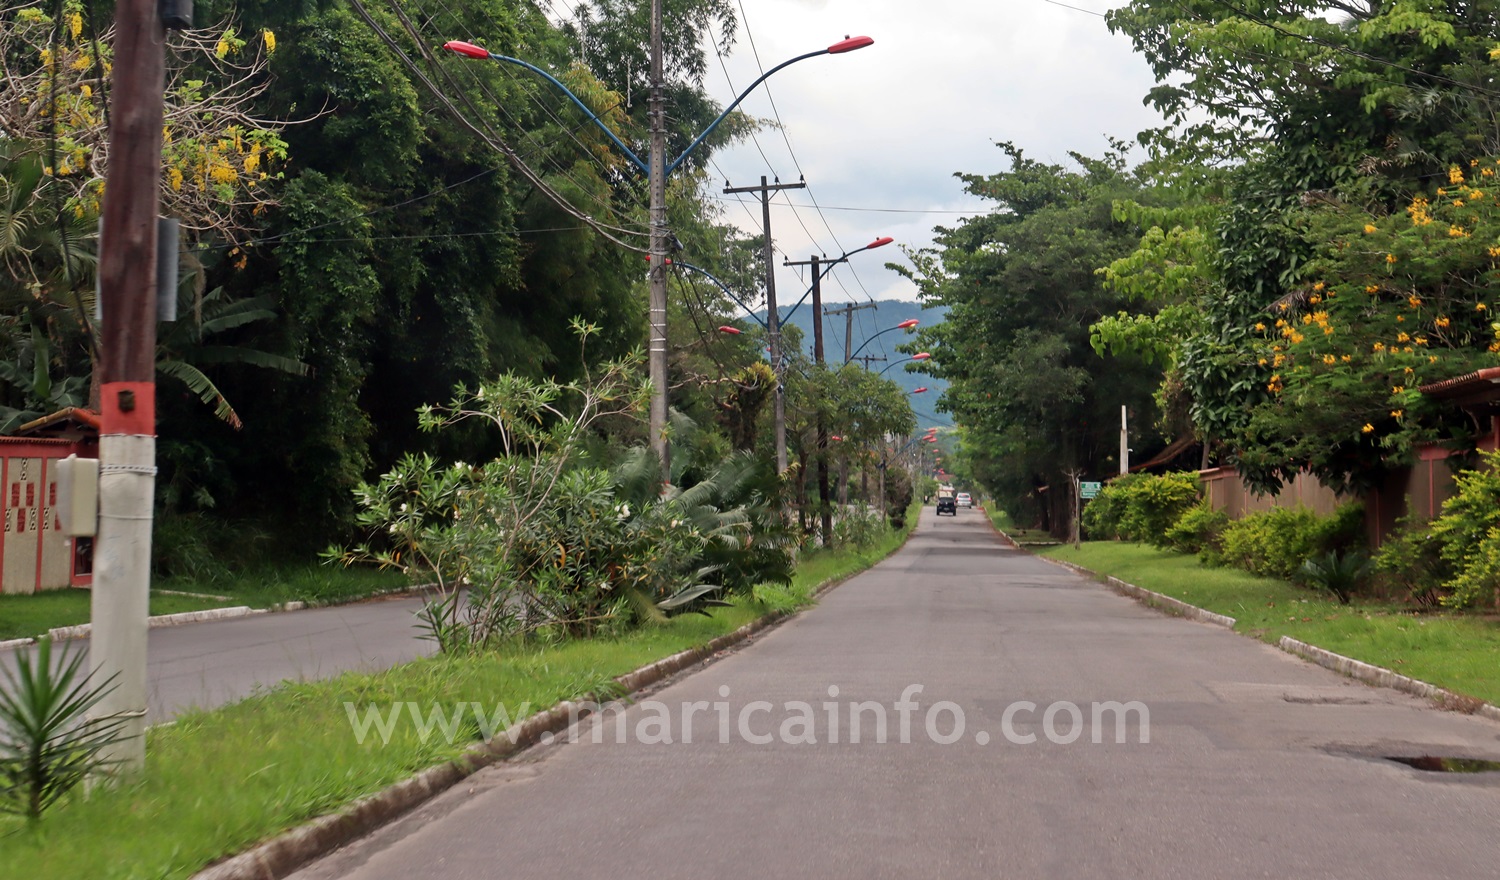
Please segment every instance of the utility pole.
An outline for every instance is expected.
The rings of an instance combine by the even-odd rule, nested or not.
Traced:
[[[1119,459],[1119,473],[1123,475],[1128,474],[1129,470],[1128,420],[1128,407],[1122,404],[1121,411],[1120,448]]]
[[[845,351],[844,363],[851,363],[853,346],[852,339],[853,312],[864,309],[878,309],[878,304],[874,302],[861,304],[850,303],[840,307],[829,307],[825,312],[830,318],[843,314],[846,318]]]
[[[817,452],[816,459],[822,541],[825,547],[832,546],[832,516],[827,453],[828,436],[823,410],[820,405],[817,414],[816,436]],[[822,272],[820,256],[814,255],[810,260],[801,262],[785,262],[787,266],[810,266],[812,279],[811,288],[811,302],[814,337],[814,360],[821,368],[825,363],[823,317],[821,299],[821,282]]]
[[[762,201],[764,238],[763,244],[767,305],[767,322],[771,360],[777,386],[774,400],[775,444],[778,475],[787,471],[787,457],[785,431],[785,394],[781,353],[779,320],[777,314],[774,268],[774,249],[772,236],[769,203],[771,193],[782,190],[806,188],[805,182],[789,183],[769,183],[763,175],[759,186],[743,187],[726,186],[723,190],[724,194],[758,193]],[[661,0],[652,0],[658,4]]]
[[[887,358],[883,356],[861,356],[850,358],[848,362],[859,361],[868,369],[870,363],[887,361]]]
[[[666,172],[666,139],[664,113],[663,32],[662,0],[652,0],[651,9],[650,153],[648,163],[650,200],[649,339],[648,368],[652,389],[649,422],[650,443],[659,460],[663,487],[670,482],[670,449],[667,436],[668,422],[667,285],[666,267],[667,251]]]
[[[105,754],[127,774],[144,770],[147,681],[146,648],[155,467],[155,385],[158,205],[165,78],[165,29],[158,0],[119,0],[116,7],[116,36],[109,147],[98,272],[103,319],[100,349],[101,412],[99,512],[91,603],[92,634],[89,663],[95,683],[112,682],[113,687],[90,715],[121,720],[124,739]]]

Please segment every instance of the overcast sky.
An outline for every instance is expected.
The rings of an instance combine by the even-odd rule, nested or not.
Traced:
[[[773,203],[772,222],[777,248],[798,261],[817,253],[834,256],[886,235],[911,248],[931,245],[933,228],[988,209],[986,201],[966,196],[954,173],[992,174],[1006,168],[996,141],[1013,141],[1033,158],[1066,163],[1068,150],[1098,155],[1107,147],[1107,135],[1129,139],[1160,119],[1140,102],[1154,81],[1144,60],[1132,53],[1127,38],[1110,34],[1100,17],[1035,0],[746,0],[740,35],[726,70],[712,59],[706,87],[723,103],[759,76],[754,45],[765,68],[854,34],[874,37],[875,45],[849,54],[812,58],[779,72],[741,106],[750,114],[783,122],[784,132],[772,130],[717,154],[715,173],[738,186],[758,184],[761,174],[794,182],[803,173],[810,188],[781,193]],[[827,300],[915,299],[911,283],[883,267],[887,261],[905,261],[895,245],[854,258],[825,284]],[[759,205],[728,202],[724,218],[759,234]],[[789,268],[778,274],[779,299],[799,296],[807,287]],[[1068,0],[1073,5],[1103,13],[1109,6],[1105,1]]]

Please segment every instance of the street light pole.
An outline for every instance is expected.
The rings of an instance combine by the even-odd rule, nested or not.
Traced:
[[[667,290],[666,276],[667,228],[665,188],[666,172],[666,141],[664,111],[663,68],[662,0],[651,0],[651,60],[649,185],[650,213],[649,323],[648,368],[652,390],[649,418],[649,437],[652,448],[659,460],[662,486],[666,486],[671,480],[670,449],[667,436],[668,422]]]
[[[661,0],[652,0],[650,29],[651,53],[651,139],[649,160],[643,163],[586,104],[551,74],[521,59],[494,53],[474,43],[452,39],[444,44],[444,48],[462,56],[515,64],[537,72],[562,91],[639,167],[647,171],[650,194],[649,303],[650,337],[648,355],[652,392],[649,428],[651,445],[661,460],[664,483],[671,478],[667,433],[667,403],[666,284],[665,270],[668,238],[665,198],[665,178],[685,161],[690,153],[710,135],[752,91],[773,74],[797,62],[824,55],[846,54],[872,45],[874,40],[866,36],[848,37],[825,48],[794,57],[766,71],[738,96],[673,160],[666,160]],[[778,434],[780,442],[778,472],[785,472],[784,430]],[[769,210],[767,205],[767,267],[770,274]],[[779,394],[776,408],[784,421],[784,407]]]
[[[821,367],[825,364],[823,317],[821,295],[821,278],[837,264],[847,261],[852,255],[886,245],[894,240],[889,237],[882,237],[861,248],[846,253],[835,259],[824,262],[817,254],[805,262],[786,261],[787,266],[809,265],[812,279],[810,292],[812,300],[815,362]],[[823,410],[819,406],[817,418],[817,472],[821,528],[824,547],[832,545],[832,515],[827,456],[827,431]]]

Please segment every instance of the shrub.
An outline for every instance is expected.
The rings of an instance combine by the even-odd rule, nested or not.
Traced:
[[[1297,579],[1302,585],[1332,593],[1341,604],[1349,604],[1353,593],[1365,579],[1370,569],[1370,562],[1362,553],[1340,554],[1334,550],[1322,556],[1305,560],[1297,573]]]
[[[1211,556],[1217,556],[1223,531],[1231,521],[1227,514],[1213,508],[1206,500],[1187,510],[1166,532],[1163,539],[1166,548],[1186,553],[1202,553],[1209,550]]]
[[[1118,539],[1148,542],[1159,547],[1169,547],[1165,534],[1188,510],[1198,503],[1199,491],[1196,476],[1185,472],[1160,475],[1125,475],[1111,482],[1086,506],[1083,514],[1084,526],[1090,538]]]
[[[1091,540],[1116,540],[1121,538],[1120,529],[1131,485],[1146,477],[1140,474],[1127,474],[1104,485],[1096,496],[1085,504],[1081,516],[1084,535]]]
[[[1362,506],[1355,502],[1343,506],[1329,517],[1321,517],[1306,508],[1276,508],[1245,517],[1230,524],[1222,533],[1222,556],[1224,563],[1256,574],[1289,579],[1299,570],[1303,562],[1316,555],[1350,548],[1357,540],[1363,515]]]
[[[1442,555],[1442,543],[1432,532],[1428,521],[1416,515],[1411,515],[1402,519],[1397,530],[1387,537],[1373,560],[1374,568],[1389,585],[1406,594],[1411,602],[1423,607],[1434,607],[1440,603],[1455,575],[1454,568]]]
[[[864,548],[871,546],[886,533],[887,527],[879,511],[859,505],[842,508],[841,514],[834,523],[834,537],[836,546]]]
[[[1441,558],[1453,573],[1448,585],[1453,591],[1441,599],[1444,604],[1457,608],[1473,607],[1482,600],[1500,598],[1500,452],[1482,454],[1479,468],[1462,472],[1455,477],[1455,494],[1444,503],[1441,515],[1431,523],[1431,532]]]

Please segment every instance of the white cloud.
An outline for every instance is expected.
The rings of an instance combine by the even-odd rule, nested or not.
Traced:
[[[734,55],[726,63],[735,88],[744,88],[759,75],[750,38],[766,68],[852,34],[874,37],[874,46],[848,54],[813,58],[776,73],[767,83],[797,162],[778,131],[719,152],[715,165],[737,186],[754,184],[763,173],[795,181],[798,163],[824,213],[784,206],[812,204],[805,190],[782,194],[773,213],[773,231],[779,248],[796,259],[858,247],[883,234],[911,247],[930,246],[933,226],[956,223],[961,215],[836,211],[830,207],[983,212],[988,203],[965,194],[954,173],[991,174],[1005,167],[995,141],[1012,141],[1035,158],[1064,163],[1070,150],[1098,155],[1110,136],[1129,138],[1160,119],[1140,103],[1153,81],[1147,64],[1132,53],[1127,39],[1109,33],[1102,19],[1037,0],[922,0],[760,0],[748,3]],[[901,257],[894,247],[859,257],[829,285],[829,298],[914,298],[910,283],[881,266]],[[722,102],[734,96],[723,71],[712,61],[706,87]],[[753,232],[759,230],[759,206],[748,212],[730,203],[726,217]],[[774,115],[764,88],[747,98],[743,109],[762,118]],[[789,269],[777,277],[779,290],[801,289]],[[1105,6],[1079,0],[1075,5],[1104,10]]]

